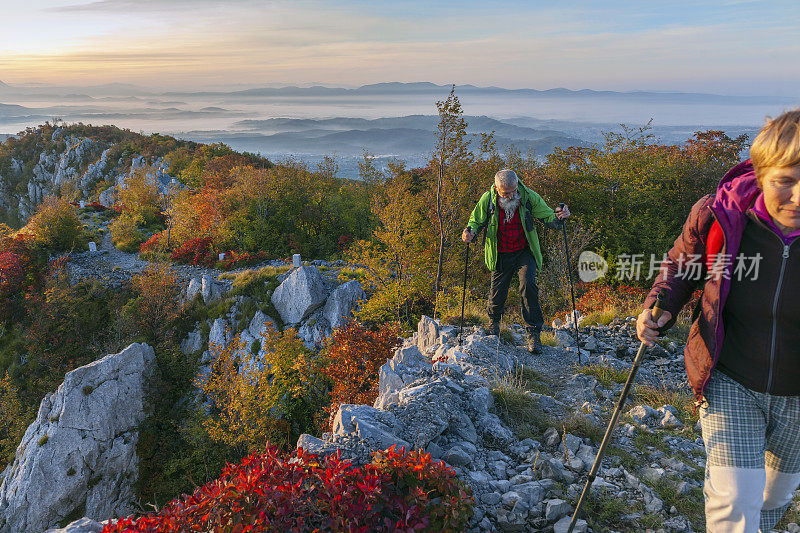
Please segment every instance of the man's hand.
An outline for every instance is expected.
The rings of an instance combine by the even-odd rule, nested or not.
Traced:
[[[472,231],[471,227],[468,226],[463,230],[462,235],[462,240],[467,243],[470,243],[473,239],[474,235]]]
[[[637,318],[636,327],[637,335],[640,340],[645,342],[650,347],[654,346],[654,341],[659,335],[657,329],[667,323],[672,317],[671,313],[668,311],[663,311],[657,323],[652,320],[651,309],[644,309]]]
[[[556,217],[563,220],[564,219],[569,218],[571,213],[570,212],[566,204],[562,204],[555,208],[555,213]]]

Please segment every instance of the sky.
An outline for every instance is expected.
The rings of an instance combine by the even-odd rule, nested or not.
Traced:
[[[348,87],[388,81],[450,83],[511,88],[680,91],[744,95],[800,96],[800,2],[796,0],[749,1],[745,0],[647,2],[614,0],[594,1],[507,1],[251,0],[214,1],[210,0],[0,0],[0,81],[10,84],[81,85],[127,83],[151,88],[196,89],[319,84]]]

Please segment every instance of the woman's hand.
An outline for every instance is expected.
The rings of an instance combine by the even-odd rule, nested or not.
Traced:
[[[636,329],[638,338],[650,347],[654,346],[654,341],[659,335],[657,328],[661,327],[669,321],[673,317],[669,311],[663,311],[657,322],[652,320],[651,313],[653,309],[644,309],[637,318],[636,325]]]

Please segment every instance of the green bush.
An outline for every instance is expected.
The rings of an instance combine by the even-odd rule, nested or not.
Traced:
[[[49,196],[38,207],[28,226],[33,236],[34,242],[53,251],[65,251],[75,248],[79,250],[87,250],[87,240],[84,235],[81,223],[74,207],[69,204],[66,199]]]
[[[119,250],[129,253],[135,253],[139,251],[141,245],[145,240],[145,236],[139,228],[139,225],[142,220],[123,214],[112,221],[109,226],[112,242]]]

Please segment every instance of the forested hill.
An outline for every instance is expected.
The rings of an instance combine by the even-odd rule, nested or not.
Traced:
[[[112,126],[93,126],[80,124],[64,125],[46,123],[15,136],[4,136],[0,145],[0,221],[15,227],[21,227],[33,213],[37,205],[48,195],[64,196],[70,199],[98,200],[103,191],[123,184],[132,171],[139,167],[152,166],[154,175],[163,183],[171,176],[179,178],[184,184],[198,185],[208,163],[217,173],[238,165],[249,165],[268,169],[272,164],[263,158],[249,154],[240,154],[221,144],[208,146],[159,134],[145,135]]]

